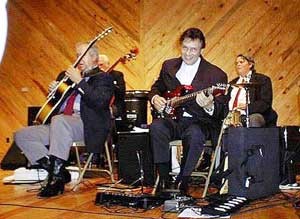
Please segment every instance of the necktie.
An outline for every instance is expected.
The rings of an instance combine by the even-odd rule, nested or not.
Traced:
[[[234,100],[232,109],[234,110],[238,105],[238,101],[239,95],[242,89],[242,87],[239,87],[238,91],[237,92]],[[244,78],[241,83],[244,83],[245,82]]]
[[[234,110],[238,105],[238,100],[240,92],[242,88],[240,86],[239,88],[236,95],[234,100],[232,109]]]
[[[66,115],[72,115],[73,113],[73,107],[77,93],[75,92],[74,91],[68,99],[63,113]]]

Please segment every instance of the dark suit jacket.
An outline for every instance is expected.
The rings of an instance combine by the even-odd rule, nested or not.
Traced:
[[[257,72],[253,71],[251,77],[250,82],[256,82],[260,85],[253,87],[252,86],[249,90],[250,101],[249,110],[249,114],[258,113],[262,114],[266,122],[266,126],[271,126],[276,125],[277,118],[277,114],[272,108],[272,104],[273,96],[271,79],[267,76]],[[239,76],[230,82],[230,84],[235,84],[238,80]],[[230,96],[231,89],[229,90],[229,94]]]
[[[114,92],[115,100],[113,106],[113,116],[116,117],[122,117],[122,119],[126,117],[126,109],[125,98],[126,86],[123,74],[122,72],[114,70],[113,70],[109,73],[111,74],[113,78],[114,88]]]
[[[80,112],[84,127],[84,137],[85,143],[89,152],[97,153],[101,153],[108,134],[110,130],[111,123],[111,119],[109,107],[110,100],[113,94],[113,83],[112,76],[105,73],[101,73],[94,76],[90,77],[88,81],[83,80],[77,85],[75,87],[76,90],[81,90],[85,93],[79,92],[80,96],[81,94]],[[92,74],[100,72],[100,68],[94,68]],[[63,77],[64,73],[63,71],[56,79],[59,80]]]
[[[165,61],[162,66],[159,77],[156,81],[152,86],[149,95],[149,99],[151,102],[152,97],[157,94],[161,96],[166,92],[174,90],[180,83],[178,79],[176,78],[176,74],[180,67],[182,62],[182,57],[176,58]],[[224,117],[224,109],[227,104],[226,97],[220,96],[215,98],[215,102],[214,105],[215,109],[213,115],[209,116],[196,102],[195,100],[189,102],[183,105],[183,107],[188,113],[192,115],[195,122],[201,122],[201,124],[205,124],[210,127],[210,129],[220,128],[221,121]],[[201,90],[216,84],[219,83],[227,83],[227,75],[221,69],[205,60],[202,56],[201,61],[197,72],[191,84],[195,91]]]

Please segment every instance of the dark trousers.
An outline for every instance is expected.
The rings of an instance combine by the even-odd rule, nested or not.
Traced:
[[[205,141],[205,135],[201,128],[201,124],[193,122],[192,118],[181,118],[180,120],[164,119],[158,119],[153,121],[150,127],[150,133],[152,148],[153,148],[154,162],[155,164],[170,163],[170,149],[169,142],[178,139],[182,139],[183,145],[183,158],[181,162],[181,169],[180,176],[190,176],[196,165],[203,149]]]

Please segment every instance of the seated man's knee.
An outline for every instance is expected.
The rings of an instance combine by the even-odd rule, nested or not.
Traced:
[[[200,127],[197,125],[192,125],[185,131],[184,138],[198,141],[202,143],[206,142],[205,141],[205,135],[202,131]]]
[[[162,120],[155,120],[151,123],[150,128],[150,133],[152,134],[156,133],[160,133],[163,132],[164,128],[165,130],[165,126]]]
[[[30,130],[28,130],[32,127],[28,126],[30,127],[25,127],[18,130],[14,133],[14,140],[17,144],[21,142],[25,139],[29,139],[28,138],[30,135]]]

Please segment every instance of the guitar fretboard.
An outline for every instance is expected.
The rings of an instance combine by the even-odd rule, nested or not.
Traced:
[[[212,94],[213,90],[214,89],[210,87],[208,88],[194,92],[181,97],[176,97],[171,99],[171,105],[174,106],[179,105],[183,103],[191,100],[196,97],[196,95],[202,92],[204,92],[208,94]]]

